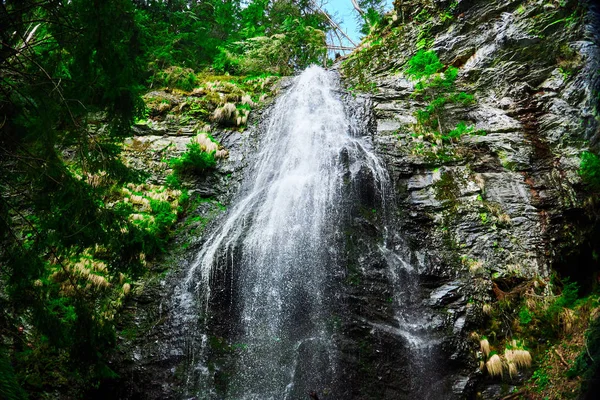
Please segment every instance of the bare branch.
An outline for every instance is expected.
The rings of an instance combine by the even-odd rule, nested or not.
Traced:
[[[364,16],[365,13],[361,8],[356,0],[351,0],[353,5],[353,6],[358,13],[362,16]]]
[[[314,7],[325,16],[328,22],[334,30],[336,30],[340,33],[355,47],[358,45],[341,29],[341,27],[334,21],[333,21],[326,11],[325,11],[313,0],[312,2]]]

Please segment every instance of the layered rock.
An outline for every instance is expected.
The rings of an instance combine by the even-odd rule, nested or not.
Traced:
[[[444,322],[432,328],[443,341],[438,352],[446,362],[440,367],[442,385],[459,397],[472,397],[478,390],[484,398],[500,397],[499,382],[487,379],[479,372],[477,345],[468,336],[485,324],[483,306],[526,281],[545,282],[553,269],[572,274],[565,262],[572,251],[588,240],[595,221],[583,215],[588,211],[584,186],[578,173],[581,152],[596,144],[600,135],[597,113],[600,63],[598,17],[593,6],[571,2],[546,2],[504,1],[413,2],[410,7],[397,0],[395,13],[388,24],[341,64],[341,69],[350,87],[370,91],[377,128],[373,132],[374,142],[387,162],[396,190],[400,221],[395,232],[408,240],[420,278],[423,304],[433,308]],[[458,67],[457,90],[475,95],[475,103],[467,106],[452,104],[446,106],[444,124],[439,129],[448,132],[462,120],[481,133],[446,142],[429,138],[419,130],[415,116],[427,103],[415,90],[415,82],[406,74],[407,62],[419,49],[435,51],[444,65]],[[580,276],[592,279],[589,269]]]

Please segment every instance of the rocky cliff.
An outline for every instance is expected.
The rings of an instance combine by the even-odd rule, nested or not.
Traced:
[[[578,280],[585,288],[593,286],[597,264],[594,257],[596,222],[593,197],[579,175],[582,152],[596,146],[600,135],[597,112],[600,62],[598,13],[591,3],[569,1],[473,1],[395,2],[395,12],[340,66],[351,90],[369,91],[376,124],[373,134],[374,142],[387,161],[396,190],[401,223],[395,229],[408,240],[418,266],[423,304],[434,308],[441,322],[433,324],[441,337],[442,380],[459,397],[499,398],[519,390],[525,376],[493,379],[479,363],[490,359],[480,347],[483,332],[493,333],[498,353],[503,353],[502,339],[528,339],[530,351],[540,358],[543,352],[537,344],[548,340],[514,326],[521,302],[555,294],[548,278],[555,273]],[[453,67],[457,68],[456,85],[429,94],[410,73],[411,61],[420,52],[435,53],[444,66],[439,73],[448,75]],[[455,92],[474,96],[473,101],[445,101],[432,127],[423,122],[422,113],[431,110],[436,98],[451,98]],[[502,300],[513,300],[505,309]]]

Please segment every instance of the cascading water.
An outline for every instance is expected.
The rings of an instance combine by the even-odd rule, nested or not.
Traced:
[[[337,291],[340,281],[338,253],[341,226],[347,213],[347,189],[358,175],[368,175],[377,197],[383,202],[390,181],[386,170],[365,139],[357,132],[362,129],[348,115],[339,94],[336,74],[311,66],[299,76],[273,107],[260,146],[238,194],[221,225],[210,235],[177,290],[178,314],[186,339],[190,369],[187,374],[187,395],[198,398],[259,400],[304,399],[312,389],[325,394],[338,384],[339,351],[331,325],[335,320],[334,305],[340,300]],[[333,394],[328,398],[342,398]]]

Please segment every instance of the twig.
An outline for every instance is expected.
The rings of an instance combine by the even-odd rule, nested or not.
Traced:
[[[554,351],[558,356],[563,364],[567,367],[569,367],[569,365],[564,358],[560,352],[556,349],[554,349]]]
[[[341,28],[336,22],[332,20],[328,14],[318,5],[317,5],[315,1],[313,1],[313,5],[317,8],[317,10],[323,14],[329,23],[332,27],[340,32],[352,45],[356,47],[357,45]]]
[[[363,11],[359,5],[356,0],[351,0],[354,8],[358,12],[361,17],[364,17],[365,12]]]
[[[588,355],[592,362],[596,362],[595,361],[591,355],[589,351],[589,349],[587,343],[587,339],[584,339],[584,343],[586,348],[587,355]]]
[[[514,392],[516,393],[513,393],[501,398],[501,400],[507,400],[514,399],[521,395],[523,393],[519,392]]]

